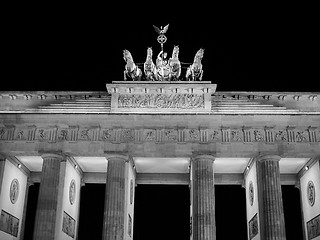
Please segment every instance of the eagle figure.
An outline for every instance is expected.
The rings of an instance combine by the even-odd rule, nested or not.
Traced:
[[[167,32],[169,25],[168,23],[165,27],[162,27],[161,25],[160,29],[154,25],[153,26],[155,30],[159,35],[164,34]]]

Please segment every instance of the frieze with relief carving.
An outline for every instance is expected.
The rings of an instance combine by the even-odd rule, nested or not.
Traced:
[[[176,129],[163,129],[162,132],[163,132],[162,137],[163,135],[162,141],[165,142],[177,142],[178,140],[178,130]]]
[[[49,141],[54,138],[53,134],[55,129],[45,128],[37,128],[35,132],[35,140],[44,141]]]
[[[211,142],[220,142],[222,139],[222,135],[221,130],[217,129],[209,129],[207,130],[208,134],[207,133],[208,137],[208,141]]]
[[[69,135],[69,130],[65,128],[60,128],[62,129],[58,129],[57,138],[60,141],[71,141],[70,134]]]
[[[253,132],[253,141],[256,142],[264,142],[265,140],[265,130],[263,129],[254,129]]]
[[[103,141],[113,141],[114,137],[114,131],[111,129],[102,129],[100,135],[100,140]]]
[[[100,129],[95,127],[90,128],[86,128],[81,127],[78,131],[78,140],[85,141],[98,141],[99,139],[99,137]]]
[[[308,138],[309,138],[307,130],[297,130],[295,133],[295,141],[298,142],[308,142]]]
[[[241,129],[232,129],[231,132],[231,141],[234,142],[242,142],[243,140],[243,134]]]
[[[275,133],[275,141],[278,142],[286,142],[288,138],[287,136],[287,132],[286,129],[282,129],[280,130],[276,130]]]
[[[19,129],[15,129],[14,134],[14,140],[28,140],[28,137],[29,129],[23,129],[17,128]]]
[[[185,131],[186,135],[186,141],[189,142],[199,142],[200,140],[200,130],[198,129],[188,129]]]
[[[124,142],[134,142],[135,138],[135,134],[134,129],[121,129],[121,138],[120,138],[121,140],[119,141]]]
[[[156,133],[157,135],[157,130],[155,129],[144,129],[143,132],[143,137],[142,137],[144,141],[149,142],[155,142],[157,138],[155,137],[157,137]]]
[[[203,94],[190,94],[184,93],[186,94],[123,94],[119,95],[118,100],[118,108],[156,108],[183,109],[187,109],[204,108],[205,105],[204,96]]]
[[[115,143],[162,142],[177,142],[186,143],[190,142],[199,143],[216,143],[214,142],[229,143],[235,142],[244,143],[267,143],[271,144],[288,143],[296,143],[300,144],[309,143],[316,143],[320,142],[320,134],[318,128],[314,127],[302,128],[287,128],[277,129],[264,127],[260,128],[251,128],[247,127],[231,128],[226,127],[201,129],[195,128],[141,128],[137,129],[133,128],[112,128],[90,127],[78,127],[74,126],[66,127],[61,127],[10,126],[10,127],[0,127],[0,141],[5,141],[32,142],[36,141],[45,142],[59,142],[64,141],[68,142],[85,141],[99,141]]]

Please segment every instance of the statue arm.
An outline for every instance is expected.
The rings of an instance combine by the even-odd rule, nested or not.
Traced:
[[[164,51],[160,51],[157,57],[156,62],[157,67],[161,62],[162,60],[161,55],[163,52]]]
[[[161,53],[162,55],[163,51],[162,49],[157,56],[157,59],[160,59],[161,57]]]

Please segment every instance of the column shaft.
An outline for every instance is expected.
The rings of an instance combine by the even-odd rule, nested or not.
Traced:
[[[259,199],[260,222],[262,238],[266,240],[282,240],[286,239],[285,232],[284,212],[283,210],[282,195],[280,178],[279,163],[280,157],[276,156],[264,156],[259,158],[257,162],[258,187]]]
[[[1,196],[1,191],[3,178],[5,163],[6,160],[5,157],[0,154],[0,194]]]
[[[125,159],[121,158],[113,158],[108,160],[108,164],[106,181],[105,204],[104,214],[103,231],[103,240],[123,240],[124,234],[124,223],[125,201]]]
[[[56,217],[58,204],[58,200],[60,168],[61,157],[58,157],[54,155],[50,155],[43,157],[43,161],[41,181],[39,190],[39,194],[36,213],[34,233],[33,240],[44,240],[42,239],[50,240],[54,240],[55,231],[56,227]]]
[[[28,177],[26,189],[25,194],[25,198],[23,210],[23,215],[21,223],[21,230],[20,239],[24,239],[25,231],[26,214],[27,210],[28,202],[29,188],[32,184],[33,186],[33,182],[31,182],[29,177]]]
[[[198,156],[192,160],[192,177],[193,199],[192,207],[193,207],[192,213],[193,219],[193,227],[192,231],[194,240],[216,240],[215,216],[215,212],[214,205],[215,207],[214,184],[214,177],[213,164],[214,158],[211,156],[204,155],[206,156]]]

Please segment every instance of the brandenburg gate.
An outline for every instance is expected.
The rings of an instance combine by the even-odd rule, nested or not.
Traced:
[[[190,216],[192,229],[190,240],[216,240],[215,194],[214,189],[216,184],[241,184],[246,190],[246,210],[248,239],[286,239],[281,185],[296,185],[300,190],[304,239],[320,240],[320,93],[286,92],[227,92],[217,91],[217,85],[202,78],[201,61],[203,50],[197,53],[194,63],[187,69],[185,78],[181,77],[181,65],[175,47],[173,56],[165,64],[165,55],[160,55],[155,71],[152,70],[152,61],[144,65],[144,72],[135,65],[128,51],[123,51],[126,62],[125,81],[115,81],[106,85],[106,91],[94,92],[0,92],[0,239],[23,239],[29,185],[35,182],[40,182],[34,230],[34,240],[77,239],[81,186],[87,183],[105,183],[103,231],[103,240],[128,240],[133,238],[135,187],[140,184],[184,184],[190,186]],[[148,50],[149,61],[152,53]]]

